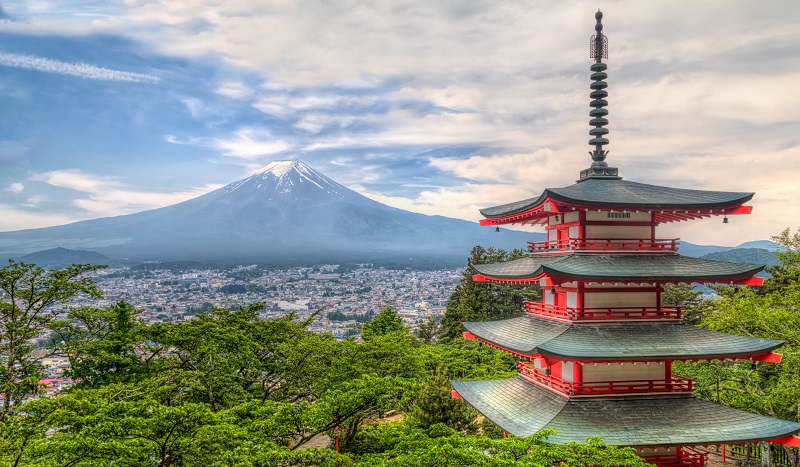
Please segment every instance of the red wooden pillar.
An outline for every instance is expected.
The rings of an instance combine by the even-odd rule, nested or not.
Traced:
[[[656,306],[657,312],[660,312],[662,307],[662,300],[663,284],[657,282],[656,287]]]
[[[335,450],[338,454],[339,450],[339,435],[338,430],[339,432],[339,427],[337,426],[333,429],[335,440]]]
[[[672,362],[671,360],[667,360],[664,365],[665,367],[665,380],[667,381],[671,381],[672,379]]]

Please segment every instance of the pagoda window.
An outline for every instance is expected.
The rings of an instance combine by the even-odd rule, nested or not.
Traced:
[[[586,214],[586,221],[603,221],[624,223],[625,222],[652,222],[652,215],[648,212],[607,211],[588,211]]]

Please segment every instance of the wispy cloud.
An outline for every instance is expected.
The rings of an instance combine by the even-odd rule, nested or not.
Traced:
[[[99,176],[80,170],[70,169],[52,171],[39,174],[33,177],[34,180],[42,181],[52,186],[71,189],[89,195],[77,199],[72,203],[76,206],[95,215],[104,216],[122,215],[166,206],[187,200],[202,195],[222,185],[208,185],[185,191],[171,192],[149,192],[130,189],[116,177]]]
[[[67,62],[29,55],[0,52],[0,65],[10,67],[19,68],[82,78],[109,81],[118,81],[144,83],[158,83],[161,79],[155,75],[116,70],[97,66],[85,63],[77,63]]]
[[[239,158],[247,160],[260,160],[267,156],[283,152],[290,149],[289,143],[273,136],[269,131],[263,128],[251,127],[239,128],[229,139],[218,139],[213,142],[213,146],[219,150],[226,156]]]
[[[11,184],[6,189],[6,191],[18,194],[22,192],[24,189],[24,184],[20,182],[16,182]]]

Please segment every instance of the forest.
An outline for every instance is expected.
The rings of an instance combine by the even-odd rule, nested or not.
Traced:
[[[548,445],[546,431],[525,439],[507,436],[451,394],[450,379],[488,379],[514,376],[515,360],[508,355],[460,337],[460,321],[498,319],[518,315],[523,301],[536,297],[538,290],[471,282],[472,265],[517,257],[524,252],[475,248],[441,322],[431,320],[412,333],[391,308],[384,309],[363,327],[361,341],[307,331],[309,322],[290,315],[277,319],[262,319],[259,304],[235,310],[212,308],[184,322],[144,325],[136,308],[123,301],[104,308],[69,307],[69,300],[77,295],[101,296],[90,274],[98,266],[76,265],[56,271],[11,261],[0,272],[0,465],[17,466],[488,466],[645,466],[633,449],[608,446],[595,437],[582,444]],[[689,286],[672,286],[665,299],[688,308],[687,319],[713,330],[785,340],[781,365],[744,361],[704,362],[676,365],[676,372],[696,379],[696,396],[765,415],[800,421],[800,251],[800,235],[786,231],[776,238],[788,250],[778,254],[780,263],[769,268],[771,276],[761,288],[716,287],[718,299],[703,299]],[[53,397],[41,397],[41,352],[68,357],[74,385]],[[786,454],[797,466],[797,450],[786,447]],[[32,341],[45,336],[45,348],[35,349]]]

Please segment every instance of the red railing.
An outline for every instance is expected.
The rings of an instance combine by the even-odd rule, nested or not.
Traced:
[[[538,242],[528,242],[528,249],[530,253],[539,253],[551,250],[599,250],[628,251],[651,251],[673,252],[677,250],[677,239],[581,239],[569,238],[571,239],[554,240]]]
[[[701,467],[706,465],[706,455],[696,450],[686,447],[680,447],[677,454],[671,455],[645,456],[641,457],[648,463],[654,464],[659,467]]]
[[[646,393],[661,392],[691,392],[693,389],[693,380],[673,375],[671,380],[611,381],[613,382],[582,382],[572,383],[574,394],[579,395],[612,394]]]
[[[645,319],[666,319],[677,320],[681,319],[682,313],[681,307],[668,306],[646,307],[580,308],[546,305],[540,302],[525,302],[525,309],[528,315],[573,321],[586,320],[622,320]]]
[[[529,381],[540,386],[544,386],[566,395],[577,396],[585,396],[640,393],[662,393],[691,392],[693,388],[693,380],[673,375],[670,380],[613,381],[599,382],[579,382],[571,383],[550,374],[545,370],[539,369],[526,362],[519,362],[517,365],[520,376]]]
[[[521,377],[535,384],[549,388],[566,395],[569,395],[573,393],[572,384],[552,375],[547,372],[527,366],[524,362],[519,362],[517,365]]]

